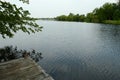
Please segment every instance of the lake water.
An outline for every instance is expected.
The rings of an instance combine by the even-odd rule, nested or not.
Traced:
[[[48,73],[56,80],[120,80],[120,26],[111,25],[99,24],[88,23],[72,22],[68,22],[48,21],[38,21],[38,23],[44,27],[42,32],[37,33],[29,35],[21,32],[19,32],[13,37],[15,38],[8,39],[10,38],[4,39],[3,40],[1,36],[0,39],[0,47],[3,47],[9,45],[17,46],[20,49],[25,49],[30,50],[34,49],[39,52],[39,51],[43,53],[42,57],[44,57],[39,63],[46,71]]]

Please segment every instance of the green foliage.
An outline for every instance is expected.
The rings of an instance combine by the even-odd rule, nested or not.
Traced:
[[[106,3],[102,6],[99,8],[95,8],[92,12],[88,13],[85,17],[85,15],[81,15],[77,14],[75,15],[72,13],[71,12],[68,16],[64,15],[65,16],[60,16],[56,17],[56,20],[65,21],[73,21],[88,22],[103,23],[109,23],[107,22],[119,24],[117,23],[120,23],[115,21],[118,20],[119,22],[120,19],[120,0],[117,2],[119,3]],[[114,20],[113,21],[113,22],[110,21]]]
[[[105,3],[102,7],[94,9],[93,12],[89,13],[86,17],[89,21],[87,22],[100,22],[101,23],[105,21],[106,20],[120,20],[120,9],[119,5],[118,5],[115,3]],[[91,14],[91,15],[90,16],[90,14]]]
[[[107,20],[103,21],[103,23],[108,24],[120,25],[120,20]]]
[[[115,10],[115,11],[113,15],[113,20],[120,20],[120,10],[119,9]]]
[[[34,18],[30,17],[30,14],[28,10],[23,10],[23,8],[21,7],[18,8],[15,4],[12,4],[8,2],[4,1],[0,1],[0,33],[3,37],[4,39],[7,35],[9,37],[13,37],[16,32],[20,30],[24,31],[22,32],[28,32],[26,33],[30,34],[30,32],[35,33],[36,31],[38,31],[36,32],[41,31],[42,27],[39,26],[35,21],[36,18]],[[29,3],[29,1],[27,0],[19,0],[22,1],[24,3]]]
[[[70,13],[70,14],[66,16],[66,15],[57,16],[55,19],[59,21],[78,21],[76,22],[80,21],[83,22],[85,18],[85,15],[81,15],[77,14],[76,15],[72,13]]]
[[[34,50],[30,51],[24,50],[18,50],[18,48],[17,47],[9,46],[5,46],[4,48],[0,48],[0,63],[3,62],[15,59],[27,56],[31,57],[31,58],[37,62],[41,59],[43,58],[42,55],[42,53],[41,52],[37,52]]]

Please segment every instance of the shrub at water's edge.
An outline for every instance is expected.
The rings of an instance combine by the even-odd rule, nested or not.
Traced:
[[[37,62],[41,59],[43,58],[42,55],[42,53],[41,52],[37,52],[34,50],[29,51],[25,50],[18,50],[18,48],[17,47],[9,46],[5,46],[4,48],[0,48],[0,63],[3,62],[9,61],[10,60],[17,59],[22,57],[26,58],[25,57],[29,56],[34,60]]]

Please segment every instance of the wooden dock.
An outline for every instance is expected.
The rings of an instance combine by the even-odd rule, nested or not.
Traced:
[[[0,63],[0,80],[55,80],[53,78],[46,73],[45,72],[39,65],[30,58],[28,57],[29,58],[24,58],[26,59],[22,58],[18,59],[2,63]]]

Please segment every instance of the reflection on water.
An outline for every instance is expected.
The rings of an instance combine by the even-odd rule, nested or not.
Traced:
[[[120,30],[120,26],[109,25],[99,24],[84,23],[70,22],[66,22],[48,21],[39,21],[40,25],[44,26],[43,31],[43,32],[30,35],[25,34],[20,32],[12,39],[8,39],[4,40],[1,37],[0,43],[0,47],[2,47],[6,45],[13,45],[17,46],[21,49],[35,49],[36,51],[40,51],[43,53],[43,57],[45,57],[38,63],[56,80],[119,80],[120,78]]]

